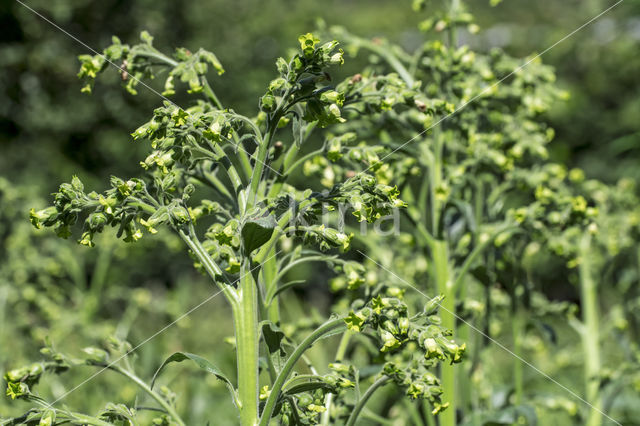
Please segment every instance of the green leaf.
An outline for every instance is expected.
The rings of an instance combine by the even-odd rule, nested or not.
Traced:
[[[237,399],[236,396],[236,392],[234,387],[230,380],[225,376],[223,372],[210,362],[204,358],[194,354],[183,352],[176,352],[166,359],[158,369],[154,375],[151,382],[152,390],[156,380],[159,375],[167,365],[173,362],[181,362],[185,360],[190,360],[194,362],[202,369],[214,375],[226,385],[230,392],[235,403]]]
[[[305,283],[307,281],[305,280],[292,280],[277,287],[277,288],[273,293],[268,299],[269,304],[270,303],[274,300],[276,296],[285,291],[299,284]]]
[[[279,351],[280,356],[284,356],[287,354],[282,347],[281,343],[285,336],[284,332],[277,326],[271,321],[265,320],[260,323],[260,327],[266,343],[270,354],[273,354]]]
[[[324,379],[320,377],[320,378],[301,383],[296,384],[283,391],[284,395],[282,396],[293,395],[304,392],[312,392],[319,389],[324,389],[328,391],[332,389],[332,386],[327,383]]]
[[[245,252],[248,254],[265,244],[270,239],[277,224],[275,218],[271,215],[249,219],[244,224],[241,231]]]

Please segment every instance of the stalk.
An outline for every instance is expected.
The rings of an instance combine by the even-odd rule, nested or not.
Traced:
[[[87,298],[84,304],[84,316],[87,321],[91,321],[97,310],[100,300],[111,262],[112,248],[110,244],[102,244],[100,248],[96,262]]]
[[[430,198],[431,203],[432,235],[436,238],[432,245],[432,254],[434,269],[434,277],[437,291],[444,296],[441,306],[440,316],[442,320],[442,326],[452,331],[454,339],[456,334],[456,319],[455,315],[456,297],[456,290],[450,268],[447,241],[443,238],[440,226],[440,217],[442,210],[442,201],[438,198],[437,191],[443,180],[443,163],[444,135],[439,131],[434,134],[434,155],[431,169]],[[443,392],[443,400],[449,403],[449,407],[440,415],[440,426],[456,426],[456,378],[453,366],[444,364],[440,366]]]
[[[522,337],[524,330],[524,319],[521,307],[515,306],[514,308],[512,320],[512,334],[514,349],[513,348],[514,354],[518,356],[514,360],[513,370],[515,395],[515,405],[521,405],[523,402],[523,365],[520,360],[522,357]]]
[[[135,383],[155,400],[159,403],[168,414],[174,419],[177,424],[181,426],[185,426],[185,424],[181,418],[176,412],[174,407],[170,404],[161,396],[155,392],[142,380],[134,374],[125,369],[121,368],[117,366],[110,366],[110,368],[125,376]]]
[[[460,0],[452,0],[449,14],[451,19],[455,20],[459,11],[460,5]],[[458,43],[457,30],[456,26],[452,25],[449,32],[450,38],[450,44],[452,48],[456,48]]]
[[[353,333],[353,332],[347,330],[342,336],[337,349],[335,358],[335,362],[341,362],[343,359],[349,344],[350,339]],[[322,426],[328,426],[330,421],[330,412],[331,406],[333,399],[333,394],[327,394],[325,401],[325,411],[322,415]]]
[[[278,281],[277,277],[278,275],[276,258],[275,253],[275,247],[272,247],[268,254],[270,256],[263,262],[262,271],[262,275],[265,287],[265,295],[274,294],[277,289]],[[280,319],[279,298],[275,298],[272,300],[266,299],[264,303],[267,303],[266,310],[269,320],[275,324],[279,323]]]
[[[336,318],[326,322],[304,339],[296,348],[286,361],[275,382],[265,404],[260,420],[260,426],[268,426],[277,402],[284,384],[299,359],[303,356],[304,352],[308,349],[318,340],[322,338],[329,333],[341,327],[345,327],[345,321],[341,318]]]
[[[437,127],[434,133],[434,152],[433,163],[430,172],[430,193],[432,228],[432,235],[436,238],[440,238],[440,232],[439,225],[442,203],[442,201],[438,198],[437,191],[442,183],[442,166],[443,136]]]
[[[272,135],[272,133],[269,133],[264,141],[259,145],[257,154],[255,160],[253,172],[251,177],[247,207],[249,208],[254,206],[257,200],[257,196],[261,180],[268,149]]]
[[[455,290],[450,275],[447,241],[442,240],[435,240],[433,247],[433,258],[436,287],[439,293],[444,295],[440,315],[442,322],[442,326],[452,331],[454,338],[456,333],[456,319],[455,315],[456,297]],[[455,426],[456,422],[456,379],[454,366],[441,364],[441,381],[443,389],[443,401],[449,402],[449,407],[440,414],[440,426]]]
[[[589,262],[591,258],[591,236],[587,233],[580,242],[580,257],[579,274],[581,290],[581,300],[584,328],[581,334],[583,349],[585,355],[584,366],[584,379],[586,391],[585,395],[586,399],[593,407],[589,412],[586,426],[600,426],[602,422],[602,400],[599,390],[599,383],[596,378],[601,371],[599,342],[600,338],[599,321],[599,312],[597,298],[597,285],[593,278]]]
[[[474,389],[472,381],[473,363],[466,362],[464,365],[464,373],[457,375],[458,395],[460,404],[464,407],[470,407],[471,405],[472,396]],[[470,326],[466,324],[460,324],[456,332],[459,339],[464,342],[469,342],[466,344],[473,348],[471,331]],[[455,292],[460,300],[466,300],[467,294],[467,286],[462,286],[459,293]],[[460,368],[463,366],[459,366],[456,368]]]
[[[207,79],[203,76],[201,79],[203,86],[205,95],[209,98],[209,99],[218,109],[222,110],[223,106],[219,99],[211,87]]]
[[[259,353],[258,316],[258,295],[257,288],[249,267],[248,261],[246,259],[241,269],[241,276],[237,296],[237,303],[232,303],[236,341],[238,377],[238,393],[240,416],[240,425],[245,426],[254,426],[258,424],[259,379],[258,362]]]
[[[220,156],[223,160],[223,165],[230,180],[234,188],[234,191],[238,199],[238,205],[241,215],[245,210],[247,201],[243,192],[242,193],[243,184],[239,174],[237,170],[233,164],[227,157],[225,152],[219,145],[215,144],[213,147],[215,154]]]
[[[367,390],[356,404],[352,412],[347,421],[346,426],[354,426],[357,419],[361,411],[370,398],[377,389],[383,386],[388,383],[391,379],[385,376],[376,380]]]
[[[378,55],[390,65],[393,69],[406,84],[409,88],[414,85],[415,81],[412,75],[398,58],[387,48],[376,44],[370,41],[361,39],[350,40],[355,42],[362,47],[371,51]]]

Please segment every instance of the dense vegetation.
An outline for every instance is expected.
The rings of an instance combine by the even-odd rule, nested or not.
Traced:
[[[180,4],[153,1],[49,4],[38,10],[94,48],[107,45],[103,52],[88,52],[20,2],[3,5],[2,133],[0,304],[0,360],[7,396],[0,404],[0,424],[325,424],[493,425],[498,424],[636,424],[640,387],[640,294],[640,203],[637,186],[638,134],[637,6],[589,1],[579,6],[510,1],[471,5],[455,1],[417,1],[400,7],[392,2],[319,4],[300,2],[283,17],[282,8],[246,3]],[[562,38],[593,18],[593,22],[570,38]],[[74,69],[73,52],[80,52],[80,72]],[[102,20],[112,22],[105,31],[93,31]],[[548,30],[564,14],[572,17]]]

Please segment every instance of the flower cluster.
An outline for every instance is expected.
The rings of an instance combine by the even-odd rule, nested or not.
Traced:
[[[438,363],[447,360],[452,364],[461,361],[466,348],[465,344],[459,345],[450,338],[451,332],[440,326],[440,320],[435,314],[443,298],[437,297],[428,301],[425,305],[423,312],[415,316],[409,316],[407,305],[400,299],[379,295],[359,309],[351,311],[345,319],[348,329],[357,332],[364,332],[370,328],[380,343],[379,349],[381,353],[386,354],[388,360],[381,373],[389,377],[413,399],[420,398],[430,401],[434,407],[434,414],[447,407],[447,403],[443,404],[440,399],[442,391],[439,381],[431,371]]]
[[[86,83],[82,91],[90,94],[96,78],[101,73],[111,64],[117,64],[120,68],[121,78],[127,90],[133,94],[137,94],[136,87],[143,78],[148,78],[154,75],[153,68],[160,63],[167,63],[173,66],[165,82],[163,96],[169,96],[175,94],[175,83],[177,79],[189,85],[189,91],[195,93],[200,92],[204,89],[202,76],[206,75],[210,65],[221,75],[225,71],[214,53],[201,49],[194,53],[184,48],[177,48],[172,58],[164,55],[153,46],[153,37],[144,30],[140,36],[142,43],[132,46],[122,43],[116,35],[112,39],[112,45],[105,49],[102,55],[79,55],[81,65],[78,77],[82,78]]]

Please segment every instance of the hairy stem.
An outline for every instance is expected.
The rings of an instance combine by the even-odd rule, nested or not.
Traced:
[[[335,330],[345,326],[345,322],[342,318],[338,318],[327,321],[308,336],[299,344],[287,360],[274,383],[270,394],[265,404],[260,420],[260,426],[267,426],[273,414],[274,409],[279,397],[284,384],[297,362],[302,356],[306,350],[310,348],[316,341],[324,337]]]
[[[383,376],[375,381],[367,390],[358,401],[354,407],[346,423],[346,426],[354,426],[357,419],[361,411],[375,391],[386,384],[391,380],[389,377]]]
[[[435,240],[433,247],[434,276],[438,292],[444,296],[441,308],[440,316],[442,320],[442,326],[452,331],[455,338],[456,332],[456,319],[455,315],[456,295],[451,278],[447,242],[443,240]],[[455,370],[453,366],[441,364],[441,379],[443,390],[443,401],[449,402],[449,408],[440,414],[441,426],[455,426],[456,422],[456,381]]]
[[[204,92],[207,97],[213,104],[215,106],[219,109],[223,109],[223,106],[219,99],[216,95],[209,83],[207,78],[203,76],[201,79],[204,88]]]
[[[347,330],[342,336],[337,349],[335,358],[335,362],[341,362],[344,357],[350,341],[353,331]],[[325,399],[325,411],[322,415],[322,426],[328,426],[330,421],[330,411],[333,398],[333,394],[328,394]]]
[[[279,280],[278,276],[275,246],[269,252],[269,256],[263,263],[262,272],[265,288],[265,300],[268,319],[275,324],[278,324],[280,320],[279,302],[277,298],[269,297],[269,295],[275,294]]]
[[[175,420],[177,424],[181,426],[185,426],[185,424],[181,418],[176,412],[174,407],[170,404],[160,395],[155,392],[143,381],[133,373],[117,366],[110,366],[110,368],[125,376],[135,383],[155,400],[159,403],[166,412]]]
[[[600,426],[602,422],[601,410],[602,400],[599,390],[599,382],[597,377],[601,371],[599,342],[600,338],[599,321],[599,312],[597,298],[597,285],[593,278],[590,264],[591,256],[591,237],[587,233],[580,242],[580,260],[579,273],[581,292],[581,302],[584,327],[581,337],[585,356],[584,365],[584,380],[586,389],[585,398],[592,405],[587,420],[587,426]]]
[[[408,87],[412,87],[415,81],[413,77],[407,69],[397,57],[387,47],[376,44],[368,40],[362,39],[355,39],[354,42],[364,48],[369,50],[378,55],[390,65],[393,69],[407,85]]]
[[[256,284],[249,268],[248,260],[246,260],[241,268],[241,274],[236,303],[232,305],[236,340],[238,377],[238,393],[240,408],[240,425],[245,426],[255,426],[258,422],[259,378],[258,365],[259,352],[258,309],[258,293]]]
[[[218,282],[218,277],[223,276],[223,273],[219,266],[213,261],[199,241],[193,230],[190,230],[189,234],[179,229],[178,233],[179,235],[198,259],[203,266],[210,277],[216,285],[222,291],[229,302],[233,304],[236,303],[236,295],[232,287],[224,283]]]
[[[513,371],[513,376],[515,392],[515,399],[514,401],[515,405],[520,405],[524,402],[523,395],[524,391],[523,376],[522,349],[523,334],[525,330],[523,312],[521,307],[516,307],[512,317],[512,333],[514,352],[517,356],[514,360]]]

